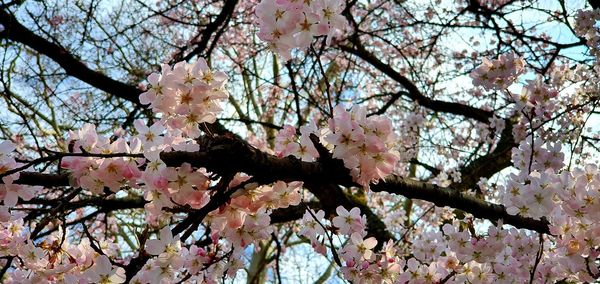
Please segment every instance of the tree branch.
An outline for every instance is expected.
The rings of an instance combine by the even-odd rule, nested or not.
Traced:
[[[169,166],[178,166],[186,161],[195,167],[205,167],[209,171],[221,174],[236,172],[243,172],[253,176],[254,180],[261,184],[267,184],[280,180],[288,182],[293,181],[303,181],[307,183],[334,184],[348,187],[357,186],[348,174],[348,170],[338,163],[305,162],[293,157],[280,158],[260,151],[238,138],[227,136],[218,136],[210,138],[204,138],[200,143],[202,150],[197,152],[166,152],[161,154],[162,160]],[[549,233],[548,222],[544,220],[536,220],[520,216],[512,216],[507,213],[504,206],[490,203],[464,194],[453,188],[444,188],[423,182],[408,180],[401,177],[391,176],[385,180],[371,186],[373,191],[383,191],[432,202],[439,206],[447,206],[462,210],[480,218],[495,220],[503,219],[505,224],[510,224],[516,227],[533,230],[542,233]],[[66,175],[57,175],[23,172],[15,183],[50,186],[67,185],[69,180]]]
[[[215,38],[213,39],[213,43],[217,41],[224,30],[227,26],[228,22],[235,10],[238,0],[226,0],[220,13],[213,22],[209,23],[206,27],[202,32],[201,40],[197,43],[195,48],[186,55],[182,57],[183,50],[175,56],[175,61],[185,61],[189,60],[193,57],[202,53],[207,47],[210,39],[213,34],[215,34]],[[222,28],[217,31],[217,29],[222,26]],[[208,50],[212,49],[212,47]]]
[[[435,111],[449,113],[466,117],[488,124],[489,120],[493,116],[493,112],[480,109],[459,103],[449,102],[431,99],[424,95],[413,82],[393,69],[390,65],[384,63],[371,53],[365,49],[359,41],[357,37],[351,39],[353,46],[340,45],[339,47],[343,51],[351,53],[357,56],[373,66],[392,79],[399,83],[407,92],[398,93],[407,96],[412,100],[422,106]]]
[[[0,38],[6,38],[13,41],[21,43],[38,52],[49,57],[62,67],[68,75],[75,77],[84,82],[96,88],[131,102],[139,105],[138,95],[142,92],[135,87],[115,80],[102,73],[89,68],[77,58],[70,54],[68,50],[37,35],[23,25],[16,19],[14,15],[3,9],[0,9],[0,22],[5,28],[4,32],[0,32]]]

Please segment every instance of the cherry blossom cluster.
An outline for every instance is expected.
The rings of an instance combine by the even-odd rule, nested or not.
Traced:
[[[360,214],[360,208],[353,208],[349,211],[340,206],[336,208],[337,217],[336,215],[331,222],[325,218],[325,212],[321,210],[315,212],[311,209],[306,211],[302,220],[302,228],[298,234],[307,238],[311,241],[311,244],[316,251],[326,255],[326,248],[325,244],[326,240],[326,233],[325,229],[331,227],[331,225],[335,226],[337,233],[341,235],[352,236],[356,239],[360,238],[361,242],[366,233],[366,216]],[[371,239],[369,242],[373,243]],[[374,245],[369,248],[372,249]]]
[[[310,138],[310,134],[316,135],[325,146],[332,151],[332,158],[341,159],[344,163],[345,167],[349,169],[354,181],[368,189],[371,182],[376,182],[392,173],[399,160],[399,153],[392,148],[396,140],[396,135],[393,131],[391,120],[382,116],[373,116],[367,117],[365,108],[358,106],[353,107],[350,112],[346,111],[343,106],[339,105],[334,108],[333,118],[329,119],[329,128],[320,130],[313,124],[301,127],[300,141],[296,142],[296,129],[288,124],[277,134],[275,150],[279,156],[293,155],[305,161],[313,161],[319,154]]]
[[[404,269],[405,264],[403,259],[397,257],[395,245],[392,240],[385,243],[383,248],[380,252],[375,252],[375,248],[377,241],[374,237],[364,238],[355,233],[350,236],[350,240],[341,250],[341,256],[345,263],[341,270],[345,278],[357,283],[397,283],[393,281],[401,281],[400,276]]]
[[[550,230],[556,237],[553,245],[552,258],[560,264],[553,269],[552,273],[565,276],[572,281],[580,281],[589,282],[600,275],[597,266],[589,262],[599,257],[600,238],[596,237],[600,231],[600,227],[595,220],[600,217],[600,201],[597,188],[600,183],[600,172],[596,164],[588,164],[582,168],[576,167],[570,170],[562,169],[564,156],[559,143],[552,145],[542,144],[541,140],[535,139],[533,148],[527,141],[522,141],[518,149],[513,149],[513,161],[520,172],[516,174],[511,174],[504,189],[503,202],[509,214],[515,214],[535,218],[545,218],[551,223]]]
[[[505,205],[509,214],[526,216],[538,219],[549,214],[553,210],[555,206],[554,202],[555,194],[561,190],[559,183],[553,183],[554,174],[551,171],[541,172],[534,171],[528,175],[525,175],[526,171],[523,171],[518,175],[511,174],[510,179],[507,183],[504,198]]]
[[[177,205],[188,205],[192,208],[201,208],[209,199],[206,190],[209,185],[209,180],[204,172],[194,169],[188,164],[183,164],[178,168],[168,167],[161,161],[159,156],[160,152],[169,150],[192,151],[198,150],[198,145],[192,140],[181,136],[181,131],[163,126],[162,120],[148,127],[140,121],[134,123],[138,134],[127,142],[122,136],[111,142],[109,138],[98,134],[94,125],[86,124],[79,130],[70,132],[68,142],[71,152],[78,155],[64,157],[61,162],[61,167],[70,171],[72,185],[88,190],[93,194],[101,194],[107,189],[115,193],[125,186],[138,189],[141,183],[145,199],[150,202],[145,205],[148,212],[148,221],[152,222],[159,213],[161,209],[166,207],[171,208]],[[20,191],[24,198],[27,191]],[[144,171],[139,169],[145,164]],[[141,157],[142,152],[146,159]]]
[[[514,215],[518,214],[539,219],[544,216],[548,216],[556,207],[555,200],[559,192],[563,190],[556,174],[564,165],[563,161],[564,155],[561,151],[561,143],[552,144],[548,143],[544,143],[539,139],[534,139],[533,144],[529,138],[520,143],[519,148],[513,148],[512,155],[513,163],[516,168],[520,170],[517,174],[510,174],[506,185],[501,187],[504,193],[503,198],[503,203],[507,208],[507,212]]]
[[[270,224],[270,212],[266,211],[298,204],[300,200],[299,189],[302,183],[291,183],[277,182],[273,186],[255,187],[247,187],[240,190],[232,200],[232,205],[223,207],[211,213],[208,219],[212,232],[211,236],[213,243],[204,249],[195,245],[186,245],[173,235],[168,227],[161,228],[156,239],[147,240],[143,252],[153,256],[131,281],[135,283],[173,283],[185,280],[213,283],[225,275],[233,276],[244,267],[243,254],[245,249],[261,240],[269,239],[273,230]],[[107,243],[103,242],[98,245],[106,255],[100,255],[86,239],[75,245],[66,240],[61,240],[61,231],[46,238],[41,242],[33,243],[23,225],[23,214],[12,214],[6,222],[0,220],[0,256],[19,256],[23,265],[8,273],[7,283],[31,283],[37,281],[53,283],[122,283],[126,280],[124,270],[117,265],[127,264],[126,260],[122,263],[114,263],[109,259],[118,254],[116,243]],[[234,186],[248,177],[238,177],[230,186]]]
[[[587,44],[591,49],[592,53],[597,57],[600,56],[600,27],[597,25],[600,20],[600,9],[596,9],[594,10],[581,10],[577,13],[575,23],[575,30],[579,36],[583,37],[587,40]]]
[[[448,171],[444,171],[431,180],[432,183],[440,186],[445,187],[449,186],[453,183],[457,183],[461,181],[461,173],[458,171],[454,170],[450,170]]]
[[[206,219],[211,230],[210,236],[212,243],[207,249],[192,245],[187,247],[166,227],[160,230],[158,238],[146,242],[145,252],[157,257],[149,262],[145,266],[133,279],[145,283],[171,283],[180,281],[187,275],[191,275],[195,279],[206,281],[214,281],[221,278],[225,273],[233,277],[238,270],[243,268],[242,256],[246,248],[263,240],[270,239],[273,232],[269,215],[272,210],[299,204],[300,200],[299,190],[303,184],[298,182],[286,183],[280,181],[270,186],[263,186],[259,187],[252,183],[239,189],[232,198],[228,206],[224,206],[210,213]],[[248,176],[238,175],[228,186],[235,187],[247,180]]]
[[[107,137],[97,134],[95,126],[91,124],[86,124],[79,130],[70,132],[68,143],[73,153],[91,154],[88,156],[69,156],[62,159],[61,164],[61,168],[68,169],[71,173],[73,186],[80,186],[95,194],[100,194],[107,188],[116,193],[123,185],[135,185],[136,180],[141,177],[141,173],[137,159],[130,157],[126,157],[127,154],[135,154],[140,152],[141,144],[139,139],[132,139],[129,143],[123,138],[119,138],[112,142]],[[121,154],[124,156],[118,157],[103,158],[91,157],[95,154],[101,155],[114,154]]]
[[[263,186],[257,187],[256,184],[251,183],[240,189],[233,195],[229,206],[220,209],[209,214],[208,218],[212,234],[213,242],[221,236],[227,236],[227,240],[239,247],[245,247],[257,240],[268,238],[270,235],[270,229],[266,227],[270,226],[270,219],[269,214],[272,210],[280,208],[285,208],[291,205],[298,205],[301,199],[300,190],[303,184],[300,182],[292,182],[288,184],[279,180],[271,186]],[[239,176],[230,184],[230,188],[235,186],[249,177]]]
[[[0,223],[0,257],[18,256],[22,265],[8,272],[4,283],[123,283],[125,279],[125,270],[111,262],[108,256],[117,254],[115,245],[104,242],[99,244],[104,253],[109,255],[100,254],[94,250],[88,240],[84,239],[76,244],[72,243],[67,239],[62,240],[58,235],[52,235],[40,242],[35,242],[29,238],[30,232],[23,226],[22,214],[13,214],[10,221]]]
[[[256,8],[256,13],[258,20],[260,31],[258,35],[260,39],[269,43],[273,50],[286,60],[291,59],[291,50],[295,48],[307,49],[315,36],[327,35],[327,44],[330,44],[331,39],[347,24],[341,13],[343,9],[343,1],[337,0],[324,0],[308,1],[286,0],[262,0]]]
[[[290,125],[284,125],[283,129],[279,131],[275,139],[275,151],[279,157],[283,157],[291,155],[296,157],[304,161],[314,161],[319,155],[313,143],[310,138],[310,134],[314,134],[321,138],[326,130],[318,130],[314,122],[300,127],[300,137],[298,142],[298,140],[296,128]]]
[[[144,251],[154,257],[147,262],[144,266],[131,280],[132,283],[177,283],[187,281],[196,281],[204,283],[217,283],[218,279],[222,279],[226,275],[233,278],[238,270],[243,268],[242,254],[243,250],[233,250],[233,247],[227,247],[214,244],[215,250],[211,251],[200,247],[194,244],[188,247],[184,246],[177,236],[174,236],[168,226],[161,229],[158,234],[158,238],[149,240],[146,243]]]
[[[146,265],[145,269],[138,273],[133,280],[145,283],[159,283],[168,281],[170,282],[175,280],[175,271],[182,267],[186,261],[187,255],[179,239],[174,237],[169,227],[167,226],[159,230],[159,234],[157,239],[148,240],[145,245],[145,251],[149,254],[158,257]],[[198,254],[198,263],[202,265],[202,260]],[[159,269],[154,269],[151,267],[156,267]]]
[[[514,283],[529,282],[534,265],[535,269],[534,279],[550,282],[566,278],[579,281],[589,281],[590,276],[585,276],[582,266],[564,265],[566,254],[549,249],[538,256],[541,248],[549,248],[555,246],[554,241],[549,238],[542,238],[528,231],[511,228],[505,230],[501,222],[496,226],[488,226],[486,234],[477,234],[473,228],[473,219],[468,218],[443,225],[441,230],[428,230],[419,234],[409,246],[399,246],[392,241],[386,242],[380,250],[376,251],[377,240],[372,237],[366,237],[366,218],[357,207],[349,210],[339,206],[336,210],[337,216],[330,220],[326,219],[323,211],[306,211],[302,220],[302,226],[298,234],[309,239],[314,250],[320,254],[327,255],[329,233],[334,233],[342,238],[342,245],[334,249],[343,263],[341,268],[344,278],[359,283],[436,283],[443,280],[448,283]],[[579,249],[578,243],[571,242],[570,250]],[[565,267],[572,267],[577,270],[565,270]],[[558,268],[559,262],[563,267]],[[536,255],[539,259],[536,264]]]
[[[473,80],[473,84],[476,86],[481,86],[487,90],[504,90],[514,82],[520,74],[524,73],[524,60],[513,53],[499,55],[499,58],[495,60],[490,60],[484,57],[482,64],[473,70],[470,74],[470,76]]]
[[[557,235],[557,246],[556,258],[561,265],[557,268],[565,274],[570,275],[569,279],[576,281],[594,282],[594,278],[600,277],[600,272],[594,260],[600,255],[600,239],[598,235],[600,231],[600,226],[597,221],[600,216],[600,201],[598,193],[598,185],[600,185],[600,172],[596,164],[589,164],[582,168],[576,168],[571,171],[564,171],[550,182],[556,182],[561,189],[555,197],[555,207],[549,218],[552,225],[550,229],[552,234]]]
[[[518,175],[511,175],[504,191],[504,203],[509,214],[518,214],[524,216],[536,218],[545,218],[551,223],[550,230],[556,237],[551,245],[555,248],[549,252],[549,258],[558,263],[552,270],[552,274],[562,276],[574,281],[591,282],[596,277],[600,276],[597,266],[592,264],[599,254],[600,240],[597,235],[600,231],[600,227],[595,220],[600,217],[600,202],[598,198],[597,187],[600,183],[600,176],[597,165],[589,164],[582,168],[576,168],[570,171],[564,170],[559,174],[551,169],[541,172],[534,171],[527,175],[522,172]]]
[[[437,268],[431,277],[443,280],[451,272],[457,273],[450,283],[463,283],[468,281],[472,283],[515,283],[528,282],[535,264],[540,245],[547,247],[551,245],[550,241],[542,239],[541,243],[538,235],[515,229],[503,229],[501,223],[496,226],[490,226],[486,235],[473,234],[469,229],[458,230],[456,224],[444,224],[443,229],[443,238],[436,238],[437,251],[432,254],[435,262],[437,255],[445,254],[445,257],[437,259]],[[552,271],[554,264],[547,254],[542,254],[535,268],[534,280],[552,282],[562,276]]]
[[[399,153],[392,148],[396,142],[396,135],[393,131],[392,123],[390,119],[383,116],[374,116],[366,117],[366,108],[354,106],[350,112],[346,111],[342,106],[337,106],[334,110],[333,118],[329,120],[329,127],[330,133],[323,139],[334,146],[333,151],[333,157],[343,160],[345,166],[349,169],[354,180],[361,185],[368,189],[371,182],[376,182],[381,179],[392,173],[399,159]]]
[[[522,171],[537,171],[542,172],[549,169],[558,172],[564,165],[564,153],[561,151],[562,147],[560,142],[552,143],[543,141],[539,138],[534,139],[533,143],[528,137],[528,139],[521,141],[518,148],[513,148],[512,153],[513,166]]]
[[[154,223],[160,214],[163,208],[172,208],[187,205],[193,208],[198,209],[204,206],[210,199],[208,191],[210,184],[210,180],[206,175],[206,173],[192,168],[189,163],[183,163],[179,168],[167,167],[159,161],[150,161],[142,175],[141,180],[145,185],[143,188],[145,200],[150,201],[145,206],[147,213],[147,221]]]
[[[287,183],[280,181],[270,185],[258,186],[254,183],[247,184],[236,191],[227,205],[209,213],[206,220],[211,230],[212,245],[208,248],[201,248],[195,245],[185,245],[165,226],[158,234],[158,238],[146,241],[145,253],[154,256],[132,280],[135,283],[171,283],[189,279],[212,282],[222,278],[225,273],[232,276],[245,265],[242,258],[245,248],[262,240],[270,239],[273,231],[269,216],[272,210],[299,204],[302,182]],[[72,180],[93,193],[102,193],[104,186],[110,189],[113,182],[116,189],[127,184],[133,190],[141,187],[148,202],[145,206],[147,218],[150,224],[163,223],[168,214],[162,209],[187,206],[198,209],[206,205],[210,198],[209,188],[211,181],[204,169],[194,169],[187,162],[178,167],[168,167],[159,159],[146,161],[144,172],[139,171],[143,160],[139,155],[127,158],[127,154],[139,152],[139,147],[132,147],[118,138],[113,142],[97,134],[93,125],[85,125],[81,130],[72,132],[68,141],[74,154],[86,154],[65,157],[61,165],[71,171]],[[62,279],[70,283],[123,283],[125,278],[123,269],[111,263],[110,257],[118,254],[114,249],[115,243],[108,243],[102,247],[106,255],[99,255],[87,241],[73,246],[67,241],[60,242],[60,236],[51,235],[41,243],[32,243],[22,225],[22,214],[6,214],[6,219],[0,219],[0,244],[4,244],[0,256],[18,256],[27,261],[25,266],[12,271],[9,276],[8,283],[22,283],[45,279],[55,283]],[[6,154],[15,149],[12,144],[2,143],[2,164],[6,169],[16,167],[14,160]],[[133,142],[143,139],[156,141],[166,137],[157,135],[149,139],[147,133],[160,134],[159,128],[152,129],[154,125],[132,138]],[[238,174],[227,187],[234,188],[247,181],[250,177]],[[96,188],[84,187],[88,176],[95,176],[97,183],[103,185]],[[117,157],[103,157],[114,153]],[[137,173],[129,176],[130,171]]]
[[[211,188],[212,182],[206,170],[192,168],[190,164],[184,163],[177,167],[167,167],[160,158],[160,152],[174,150],[193,151],[198,149],[198,145],[191,143],[189,139],[182,136],[183,130],[173,128],[168,120],[162,119],[149,126],[138,120],[134,124],[137,134],[131,138],[129,144],[121,136],[113,141],[98,133],[92,124],[85,124],[81,130],[71,132],[67,142],[74,155],[65,157],[60,166],[69,170],[74,184],[88,190],[93,194],[101,194],[107,188],[115,192],[125,186],[134,190],[141,189],[145,199],[145,216],[149,224],[156,225],[163,223],[170,216],[166,209],[186,206],[195,209],[201,208],[209,202],[213,193]],[[261,240],[271,238],[270,215],[271,210],[299,204],[301,183],[296,181],[288,184],[280,181],[270,185],[258,186],[253,183],[244,186],[234,193],[228,205],[209,213],[206,219],[211,230],[211,238],[214,247],[212,252],[195,246],[185,247],[166,227],[161,230],[158,239],[147,241],[145,251],[156,258],[151,259],[133,280],[143,283],[169,283],[182,280],[186,275],[192,275],[204,281],[221,278],[224,272],[228,272],[232,277],[243,266],[242,255],[245,248]],[[112,267],[109,271],[103,263],[99,270],[108,278],[121,274]],[[233,188],[248,180],[249,176],[237,175],[228,187]],[[7,153],[15,148],[5,147]],[[9,168],[15,167],[13,162]]]
[[[8,214],[8,207],[14,207],[17,203],[19,198],[26,201],[30,200],[34,197],[36,192],[42,188],[38,186],[29,186],[12,183],[19,178],[19,173],[8,174],[9,171],[21,166],[10,153],[15,150],[15,145],[10,141],[2,141],[0,144],[0,176],[2,180],[0,184],[0,200],[3,200],[3,206],[0,206],[0,220],[6,220]]]
[[[549,133],[542,126],[547,122],[555,119],[556,114],[561,111],[561,103],[558,99],[558,91],[555,86],[546,84],[540,75],[536,79],[527,81],[527,85],[524,86],[520,94],[510,93],[511,100],[515,102],[514,112],[520,115],[518,123],[514,125],[512,131],[516,141],[520,141],[529,135],[532,129],[538,130],[538,134],[547,140],[557,140],[545,136]],[[556,120],[561,124],[570,124],[568,123],[578,124],[576,116],[568,114]],[[563,98],[568,99],[567,94]],[[558,135],[561,131],[555,131]],[[576,96],[574,95],[573,100],[576,100]],[[568,128],[562,129],[566,132]],[[566,133],[564,135],[570,135]]]
[[[533,80],[529,80],[527,85],[524,86],[520,95],[518,96],[513,94],[513,98],[517,105],[516,108],[528,116],[540,118],[549,119],[555,112],[558,107],[555,99],[559,92],[543,82],[543,78],[540,76]]]
[[[154,167],[161,163],[160,158],[160,153],[173,150],[178,151],[194,152],[200,150],[195,140],[183,136],[182,130],[174,129],[165,124],[163,120],[156,122],[149,126],[142,120],[135,120],[134,125],[137,135],[134,137],[141,141],[144,157],[151,161],[152,161]]]
[[[324,229],[329,228],[333,225],[338,236],[344,236],[348,238],[344,245],[336,251],[344,262],[343,266],[341,269],[346,279],[360,283],[393,283],[401,272],[404,266],[401,259],[396,256],[396,252],[393,241],[387,242],[382,250],[378,252],[374,249],[377,244],[377,240],[373,237],[366,238],[366,216],[360,214],[360,208],[353,208],[349,211],[340,205],[336,210],[337,215],[331,221],[324,219],[325,213],[321,209],[317,212],[307,210],[304,215],[302,221],[302,228],[298,234],[309,239],[313,248],[319,253],[327,256],[327,235],[329,232]]]
[[[427,121],[424,113],[418,111],[407,113],[406,115],[400,120],[397,132],[399,136],[397,140],[399,141],[403,141],[403,143],[398,143],[399,148],[398,149],[402,154],[401,160],[406,161],[416,157],[418,153],[418,148],[414,146],[418,145],[419,138],[418,134],[420,130],[427,127]]]
[[[154,112],[162,115],[162,120],[171,128],[181,130],[187,137],[196,138],[200,135],[199,124],[204,122],[213,123],[216,119],[216,115],[222,110],[218,103],[227,98],[228,94],[224,87],[228,77],[222,72],[214,72],[208,66],[207,61],[200,57],[195,63],[178,62],[172,67],[163,63],[161,73],[152,73],[148,78],[150,86],[146,92],[142,93],[139,97],[141,104],[149,104]]]
[[[8,207],[14,207],[20,198],[24,200],[30,200],[40,188],[12,184],[19,176],[19,173],[3,176],[0,190],[5,206],[0,206],[0,257],[19,256],[23,265],[9,272],[5,283],[28,283],[39,282],[44,283],[61,281],[71,283],[124,283],[124,269],[113,266],[105,255],[100,255],[92,249],[88,241],[83,239],[77,246],[54,236],[47,238],[41,242],[34,242],[30,237],[31,231],[25,229],[23,222],[24,214],[18,211],[8,212]],[[0,144],[0,175],[19,166],[9,154],[16,149],[13,143],[3,140]],[[105,246],[107,252],[115,253],[110,251],[110,246]]]

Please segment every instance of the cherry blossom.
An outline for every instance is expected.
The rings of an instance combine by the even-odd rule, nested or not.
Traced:
[[[337,216],[333,218],[332,224],[338,228],[340,234],[350,235],[356,233],[363,234],[366,224],[366,216],[360,214],[360,209],[355,207],[348,211],[344,207],[340,206],[336,208]]]
[[[338,36],[345,27],[346,21],[341,14],[343,7],[343,2],[338,0],[300,1],[272,0],[263,0],[257,5],[256,10],[260,31],[258,35],[260,39],[267,42],[274,51],[286,61],[292,59],[291,50],[295,48],[305,49],[309,47],[314,37],[324,35],[328,36],[326,42],[329,45],[334,37]]]
[[[184,135],[191,138],[196,138],[201,134],[197,125],[204,122],[213,123],[216,119],[216,115],[222,110],[218,102],[227,98],[228,94],[224,87],[228,77],[222,72],[213,72],[204,59],[201,58],[191,64],[180,62],[171,68],[167,65],[162,66],[161,74],[153,73],[147,78],[152,87],[140,95],[140,102],[151,106],[156,113],[162,114],[161,120],[170,127],[181,130]],[[156,126],[153,131],[159,131],[161,126]],[[152,132],[154,137],[158,133]]]
[[[0,144],[0,174],[2,177],[2,181],[7,184],[11,182],[19,177],[18,173],[8,175],[5,173],[19,166],[15,159],[9,154],[17,148],[11,141],[2,141]]]
[[[302,220],[303,224],[302,228],[299,233],[299,234],[311,239],[315,239],[317,235],[325,235],[324,227],[322,226],[324,219],[325,212],[321,210],[315,212],[311,210],[312,214],[308,211],[304,213]]]
[[[366,260],[370,260],[373,256],[373,249],[377,243],[376,239],[372,237],[363,240],[363,239],[359,233],[353,233],[350,237],[352,244],[344,247],[344,257],[348,259],[353,259],[356,261]]]
[[[3,198],[4,205],[10,207],[14,207],[17,203],[19,198],[25,201],[31,200],[35,195],[36,191],[38,191],[42,188],[37,186],[36,187],[19,185],[20,184],[7,183],[3,183],[5,184],[0,184],[0,197]]]
[[[158,259],[161,263],[170,264],[176,266],[181,265],[182,260],[179,254],[181,248],[181,244],[179,240],[173,237],[171,231],[168,227],[164,227],[164,228],[160,230],[158,239],[153,239],[146,242],[145,250],[150,254],[159,256]]]
[[[482,64],[475,69],[473,71],[470,75],[473,80],[474,85],[483,87],[488,90],[494,89],[498,89],[502,90],[505,89],[513,83],[520,74],[524,72],[524,59],[517,57],[513,52],[499,56],[497,60],[490,60],[484,57]]]
[[[333,148],[332,156],[343,161],[356,182],[368,189],[371,182],[376,182],[391,174],[399,160],[399,153],[391,147],[396,136],[392,130],[392,125],[390,120],[380,116],[366,117],[365,109],[358,107],[349,112],[340,105],[334,109],[334,117],[329,120],[329,129],[319,131],[314,124],[301,128],[300,143],[296,142],[295,128],[291,126],[285,126],[278,134],[276,138],[277,143],[275,149],[279,156],[293,155],[305,161],[312,161],[319,156],[309,135],[313,134],[317,136],[319,140]]]
[[[106,255],[101,255],[96,259],[93,267],[89,271],[88,275],[89,283],[100,283],[104,284],[117,283],[125,283],[125,271],[122,267],[114,268],[110,261]]]

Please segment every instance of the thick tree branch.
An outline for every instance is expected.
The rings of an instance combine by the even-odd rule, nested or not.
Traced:
[[[168,166],[177,166],[186,161],[196,167],[204,167],[212,172],[223,174],[242,172],[252,175],[257,182],[265,184],[279,180],[288,181],[303,181],[307,183],[334,184],[349,187],[356,185],[348,174],[348,170],[339,164],[316,162],[305,162],[292,157],[280,158],[263,152],[234,137],[224,136],[218,136],[200,141],[202,151],[196,152],[172,152],[162,153],[161,157]],[[516,227],[533,230],[543,233],[549,233],[548,222],[519,216],[513,216],[508,214],[503,206],[483,201],[463,194],[452,188],[442,188],[427,183],[409,180],[393,176],[371,187],[375,191],[383,191],[432,202],[439,206],[447,206],[462,210],[480,218],[495,220],[503,219],[505,224],[510,224]],[[66,175],[59,176],[47,174],[24,172],[16,182],[24,184],[50,185],[55,186],[68,184],[68,179]]]
[[[451,187],[461,190],[467,190],[475,187],[481,178],[489,178],[498,172],[510,166],[511,164],[511,160],[512,148],[516,146],[512,132],[513,124],[509,118],[505,120],[506,125],[501,134],[500,139],[494,150],[490,153],[474,160],[470,163],[461,168],[461,181],[458,183],[452,184]]]
[[[13,41],[21,43],[36,51],[49,57],[62,67],[68,75],[75,77],[84,82],[92,86],[108,93],[139,105],[138,96],[141,91],[135,87],[115,80],[102,73],[89,68],[77,58],[70,54],[68,50],[37,35],[20,23],[15,16],[6,10],[0,9],[0,22],[5,28],[4,32],[0,32],[0,38],[6,38]]]
[[[550,234],[548,221],[544,220],[537,220],[526,217],[511,215],[507,213],[504,206],[483,201],[474,197],[465,194],[457,190],[450,188],[445,188],[435,185],[427,183],[395,176],[390,176],[383,182],[370,186],[372,190],[378,192],[387,192],[402,195],[408,198],[424,200],[435,204],[440,207],[446,206],[462,210],[469,213],[478,218],[482,218],[494,221],[503,220],[503,223],[512,225],[518,228],[523,228],[533,230],[542,233]]]

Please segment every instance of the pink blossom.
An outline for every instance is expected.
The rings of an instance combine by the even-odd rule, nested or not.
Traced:
[[[350,235],[354,233],[363,233],[366,225],[366,216],[360,216],[360,208],[354,207],[348,212],[344,207],[340,206],[336,208],[337,216],[333,218],[333,225],[339,229],[340,234]]]
[[[159,231],[159,239],[154,239],[146,241],[145,251],[152,255],[158,255],[158,260],[162,263],[164,263],[176,266],[180,266],[183,262],[179,253],[181,249],[181,242],[176,238],[174,238],[169,227],[165,227]]]
[[[11,183],[0,184],[0,197],[2,197],[4,201],[4,205],[10,207],[14,207],[17,203],[19,198],[25,201],[31,200],[35,195],[35,193],[42,188],[38,186],[32,187],[34,186],[28,186],[17,184],[15,184]]]
[[[356,261],[367,260],[367,261],[372,259],[374,255],[372,249],[377,245],[377,240],[373,237],[368,238],[363,240],[363,237],[358,233],[353,233],[351,236],[351,244],[344,247],[344,257],[347,259],[353,259]]]
[[[125,282],[125,271],[122,267],[114,268],[110,261],[106,255],[101,255],[97,258],[96,258],[94,266],[88,271],[87,275],[90,283],[107,283],[105,284],[114,283],[121,283]]]
[[[470,75],[473,80],[473,84],[476,86],[483,86],[486,90],[497,89],[501,90],[505,89],[513,83],[516,79],[524,70],[524,60],[521,58],[517,58],[514,53],[502,54],[497,60],[489,60],[484,57],[482,64],[472,71]]]

